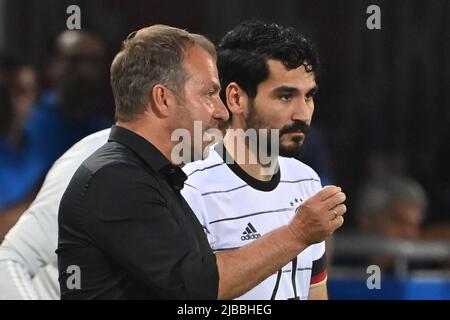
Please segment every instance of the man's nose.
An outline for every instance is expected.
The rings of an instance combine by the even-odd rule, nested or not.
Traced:
[[[221,97],[217,97],[217,100],[215,104],[215,108],[213,114],[213,118],[220,121],[228,121],[229,117],[229,113],[227,109],[224,104],[220,98]]]
[[[297,121],[302,121],[306,123],[310,123],[314,109],[314,106],[309,105],[307,102],[302,99],[300,99],[296,105],[295,105],[293,114],[292,115],[292,120]]]

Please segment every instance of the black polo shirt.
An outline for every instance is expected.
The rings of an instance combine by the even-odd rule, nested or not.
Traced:
[[[218,291],[218,273],[215,258],[200,223],[180,193],[187,176],[180,168],[171,164],[158,149],[142,137],[122,127],[113,126],[108,142],[87,159],[77,170],[64,194],[60,204],[58,221],[59,225],[58,253],[59,279],[62,299],[216,299]]]

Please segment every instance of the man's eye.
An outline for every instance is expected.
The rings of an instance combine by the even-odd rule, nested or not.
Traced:
[[[280,95],[280,100],[285,102],[289,102],[292,98],[292,96],[290,95],[282,95],[281,97]]]

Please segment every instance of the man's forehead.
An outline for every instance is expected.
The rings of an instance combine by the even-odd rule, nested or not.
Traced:
[[[216,65],[216,61],[214,57],[205,49],[199,45],[195,44],[187,49],[185,52],[184,57],[184,62],[185,64],[189,64],[199,66],[203,65],[214,66]]]
[[[215,59],[203,48],[195,45],[187,50],[184,61],[183,66],[190,76],[197,78],[204,81],[211,81],[218,84],[219,83],[218,72]]]
[[[297,88],[303,90],[308,90],[316,87],[315,75],[314,72],[308,71],[306,70],[304,65],[302,65],[297,68],[293,69],[288,69],[280,60],[269,59],[267,62],[269,70],[269,77],[263,82],[267,82],[272,87],[277,87],[281,86]]]

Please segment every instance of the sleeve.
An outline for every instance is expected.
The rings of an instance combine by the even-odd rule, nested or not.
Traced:
[[[312,250],[312,259],[313,257],[310,285],[312,287],[323,284],[327,279],[327,262],[325,250],[325,241],[317,244],[313,245]]]
[[[50,186],[45,184],[42,190],[43,196],[37,198],[31,206],[20,218],[14,227],[9,231],[0,247],[0,274],[9,274],[14,281],[9,282],[1,281],[0,286],[0,292],[9,291],[10,298],[19,299],[24,299],[28,296],[40,297],[34,290],[30,281],[39,272],[40,268],[51,264],[56,270],[56,256],[54,252],[56,248],[57,234],[57,211],[60,194],[65,190],[59,185],[65,183],[59,180],[55,185]],[[57,292],[49,292],[48,296],[59,296],[59,292],[56,278],[50,278],[46,281],[52,282],[46,287]],[[32,293],[26,295],[22,294],[14,295],[23,291]]]
[[[0,260],[0,300],[33,300],[38,299],[37,295],[33,288],[30,275],[22,264],[11,260]]]
[[[9,232],[0,247],[0,274],[9,274],[14,281],[8,283],[4,281],[0,281],[0,292],[4,292],[9,291],[12,299],[13,292],[20,293],[21,291],[32,292],[28,295],[21,294],[14,297],[16,299],[26,299],[26,296],[33,296],[39,299],[39,295],[34,290],[32,283],[30,282],[42,267],[49,265],[56,269],[56,257],[54,251],[56,249],[57,229],[57,218],[48,214],[43,217],[36,216],[28,212],[20,218],[18,222]],[[51,278],[46,280],[50,282],[47,287],[56,292],[49,292],[48,296],[59,296],[59,293],[56,278]]]
[[[208,216],[206,211],[206,207],[200,192],[197,188],[191,185],[192,184],[185,183],[185,185],[181,192],[186,201],[189,205],[194,213],[201,224],[209,242],[211,247],[213,248],[215,247],[216,239],[214,235],[209,228],[209,221]]]
[[[87,215],[88,222],[86,226],[87,230],[102,249],[119,264],[133,275],[149,290],[158,292],[158,296],[169,299],[217,299],[218,285],[218,273],[213,252],[203,253],[189,240],[193,235],[189,234],[185,226],[186,221],[172,213],[166,200],[160,191],[158,181],[149,181],[148,175],[142,175],[140,169],[130,165],[122,164],[109,166],[102,169],[92,179],[91,186],[86,197],[87,203],[93,204],[93,211]],[[194,282],[190,279],[202,279]]]

